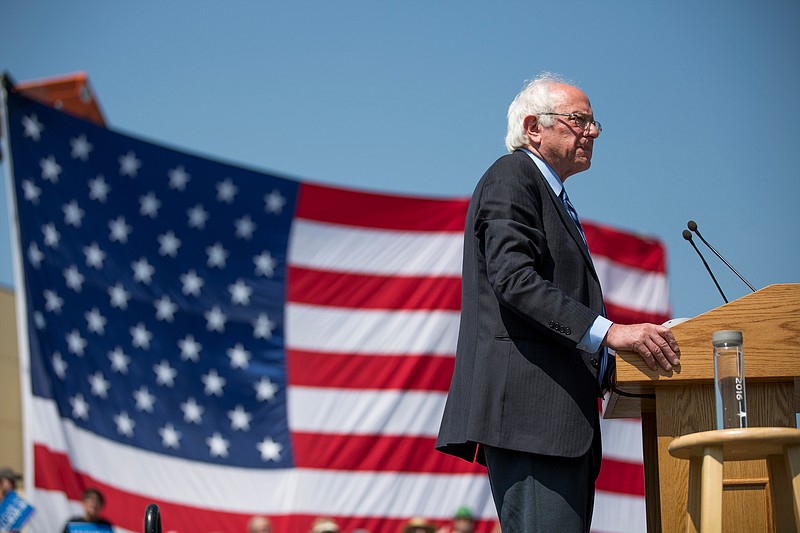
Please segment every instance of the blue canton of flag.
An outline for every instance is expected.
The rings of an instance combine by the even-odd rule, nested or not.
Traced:
[[[56,111],[11,93],[9,97],[9,123],[19,126],[10,129],[26,295],[33,395],[54,399],[61,416],[102,437],[155,452],[205,462],[247,467],[284,468],[293,466],[286,409],[286,379],[283,331],[287,247],[298,183],[221,164],[135,140],[83,121],[69,121],[70,134],[58,131],[65,121],[51,120]],[[50,140],[68,138],[70,143]]]

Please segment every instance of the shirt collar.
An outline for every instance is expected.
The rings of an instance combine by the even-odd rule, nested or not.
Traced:
[[[554,192],[556,196],[559,196],[564,188],[562,183],[553,169],[542,159],[531,151],[525,148],[519,148],[528,154],[537,166]]]

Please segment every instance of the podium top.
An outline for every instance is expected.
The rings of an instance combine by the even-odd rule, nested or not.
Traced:
[[[800,376],[800,284],[775,284],[762,289],[707,312],[671,328],[681,350],[681,365],[672,371],[650,370],[638,354],[631,352],[617,352],[616,386],[621,390],[637,393],[653,392],[656,384],[684,384],[688,381],[713,380],[713,359],[712,332],[720,330],[741,330],[743,335],[745,370],[746,379],[782,380]]]

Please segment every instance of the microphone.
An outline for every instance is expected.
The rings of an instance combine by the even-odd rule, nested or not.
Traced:
[[[688,220],[687,227],[698,236],[707,247],[737,276],[750,288],[752,292],[756,292],[756,289],[712,246],[705,240],[698,230],[696,222],[692,220]]]
[[[683,230],[682,234],[684,239],[690,242],[690,243],[697,253],[701,259],[703,264],[710,275],[722,297],[726,304],[728,300],[724,294],[713,273],[706,261],[704,257],[696,245],[693,241],[692,237],[692,233],[688,230]]]

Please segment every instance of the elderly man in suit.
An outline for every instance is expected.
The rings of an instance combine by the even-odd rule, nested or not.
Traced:
[[[509,107],[506,143],[510,153],[496,161],[481,178],[472,196],[466,220],[462,281],[462,312],[455,368],[436,446],[441,451],[486,465],[503,533],[551,532],[589,532],[594,500],[594,484],[600,467],[601,451],[598,399],[607,387],[614,360],[607,349],[636,351],[653,370],[658,365],[668,370],[679,363],[679,348],[668,328],[653,324],[621,325],[606,319],[601,289],[577,215],[562,184],[569,177],[590,168],[593,146],[602,129],[584,92],[556,75],[544,74],[529,82]]]

